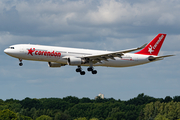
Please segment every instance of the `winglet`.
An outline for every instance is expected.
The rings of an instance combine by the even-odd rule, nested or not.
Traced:
[[[139,49],[144,49],[142,48],[146,47],[147,43],[145,44],[140,47],[137,48]]]
[[[116,53],[120,53],[119,54],[131,52],[142,49],[147,45],[147,43],[139,47],[135,48],[129,49],[118,51],[116,51]]]

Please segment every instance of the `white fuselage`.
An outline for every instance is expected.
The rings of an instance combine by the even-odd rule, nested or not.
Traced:
[[[68,62],[66,58],[70,56],[72,57],[73,56],[77,58],[84,57],[85,57],[88,55],[92,55],[107,54],[112,52],[114,51],[102,51],[98,50],[80,49],[75,48],[59,47],[47,46],[41,45],[23,44],[19,44],[17,45],[13,45],[8,48],[4,50],[5,53],[13,57],[25,60],[41,61],[48,62],[54,62],[66,65]],[[98,66],[117,67],[125,67],[138,65],[147,63],[151,62],[148,59],[149,55],[145,55],[129,53],[123,53],[125,54],[121,56],[123,57],[115,57],[113,61],[113,59],[103,60],[92,65],[94,66]],[[89,66],[89,64],[82,64],[82,66]]]

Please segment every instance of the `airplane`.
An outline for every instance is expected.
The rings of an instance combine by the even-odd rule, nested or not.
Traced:
[[[80,75],[85,75],[85,71],[82,70],[81,66],[89,66],[86,70],[92,72],[92,74],[97,74],[97,70],[94,70],[94,66],[118,67],[127,67],[145,64],[148,63],[155,61],[161,60],[166,57],[175,56],[173,55],[158,56],[158,54],[166,36],[166,34],[159,33],[149,44],[144,44],[143,46],[135,48],[117,51],[109,51],[95,50],[85,49],[71,48],[63,47],[47,46],[43,45],[25,44],[20,44],[12,45],[4,50],[4,52],[8,55],[19,59],[20,63],[19,62],[19,66],[23,66],[22,60],[42,61],[47,62],[49,67],[59,67],[67,65],[73,66],[77,66],[76,72],[80,72]],[[131,53],[128,52],[137,51],[135,50],[140,50],[139,52]]]

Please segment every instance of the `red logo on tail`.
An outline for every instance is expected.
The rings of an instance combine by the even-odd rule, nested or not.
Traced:
[[[151,54],[153,54],[151,53],[155,51],[153,50],[151,44],[148,49],[148,52]]]

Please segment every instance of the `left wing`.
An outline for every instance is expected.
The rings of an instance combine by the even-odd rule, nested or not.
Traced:
[[[115,57],[117,57],[121,58],[121,56],[125,53],[126,53],[138,50],[143,48],[148,44],[145,44],[140,47],[129,49],[118,51],[105,54],[91,55],[87,55],[82,58],[85,58],[93,62],[94,63],[101,62],[101,60],[109,61],[106,59],[110,59],[115,60],[114,56]]]

